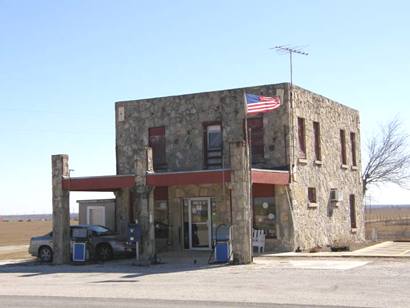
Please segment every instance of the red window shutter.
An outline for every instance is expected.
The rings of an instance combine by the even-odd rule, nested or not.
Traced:
[[[250,129],[251,133],[249,137],[250,139],[250,143],[252,154],[252,162],[255,163],[259,162],[263,162],[264,156],[264,137],[263,122],[263,118],[251,118],[247,120],[248,131]]]
[[[166,158],[165,127],[152,127],[154,128],[149,128],[149,145],[152,149],[153,153],[153,158],[154,170],[163,169],[166,165]]]

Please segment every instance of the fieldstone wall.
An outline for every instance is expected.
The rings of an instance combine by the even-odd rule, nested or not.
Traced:
[[[266,239],[265,248],[266,251],[274,251],[279,252],[292,250],[294,245],[293,234],[294,236],[293,227],[293,223],[292,212],[290,211],[289,200],[287,193],[287,186],[279,185],[275,185],[274,188],[274,197],[276,209],[277,239]]]
[[[294,166],[292,183],[290,185],[294,212],[295,248],[308,249],[318,246],[334,245],[338,246],[364,240],[364,215],[362,202],[361,181],[360,124],[359,112],[329,99],[300,88],[294,87],[294,110],[292,114],[294,122],[295,152],[291,146],[290,153]],[[297,123],[297,117],[305,118],[306,140],[306,159],[301,159],[298,154]],[[314,144],[313,121],[320,122],[321,161],[315,161]],[[351,229],[349,197],[353,193],[355,197],[357,229]],[[344,129],[346,133],[346,143],[347,165],[342,166],[341,154],[340,129]],[[353,166],[350,137],[350,132],[354,132],[356,136],[356,153],[357,167]],[[336,189],[342,193],[343,201],[337,202],[330,202],[330,189]],[[308,187],[316,187],[317,204],[310,204],[308,200]]]
[[[203,137],[203,123],[215,121],[221,121],[223,131],[224,167],[229,168],[229,143],[244,140],[243,122],[245,118],[244,92],[268,96],[280,95],[284,102],[287,98],[286,90],[287,84],[272,85],[175,96],[139,100],[116,103],[116,136],[117,174],[130,174],[134,173],[133,162],[138,153],[148,146],[148,128],[165,126],[167,167],[165,171],[204,170]],[[289,129],[288,104],[284,104],[273,112],[263,114],[263,121],[266,128],[264,136],[265,147],[264,152],[265,160],[256,167],[272,169],[278,167],[282,168],[289,164],[286,145]]]
[[[244,92],[268,96],[280,95],[282,106],[272,112],[261,115],[264,125],[264,160],[253,167],[265,169],[283,169],[292,171],[291,185],[275,188],[276,205],[280,211],[278,215],[279,240],[267,244],[271,247],[283,249],[309,249],[313,247],[338,244],[343,245],[351,242],[364,240],[364,222],[361,188],[360,133],[358,112],[331,100],[298,87],[293,88],[293,109],[290,103],[290,85],[286,83],[211,92],[120,102],[116,103],[116,138],[117,174],[134,174],[134,160],[148,145],[148,128],[165,126],[166,152],[167,167],[162,171],[191,171],[204,169],[203,139],[204,123],[218,121],[222,123],[223,139],[224,168],[230,168],[230,144],[244,140],[244,131],[243,126],[245,117]],[[169,241],[173,247],[182,241],[182,219],[181,198],[197,196],[200,188],[187,187],[169,187],[170,209],[174,216],[171,235]],[[298,158],[297,117],[305,117],[307,157],[304,161]],[[319,163],[314,161],[313,121],[320,122],[322,159]],[[347,166],[341,167],[340,154],[340,129],[346,129],[346,140]],[[349,197],[352,193],[355,197],[357,220],[357,228],[353,231],[350,225],[350,214]],[[352,167],[350,132],[356,133],[356,151],[357,167]],[[308,203],[308,187],[316,187],[317,201],[315,208]],[[337,189],[343,194],[343,201],[335,203],[330,202],[330,189]],[[222,193],[210,190],[209,195],[216,198]],[[221,206],[221,212],[227,207]]]

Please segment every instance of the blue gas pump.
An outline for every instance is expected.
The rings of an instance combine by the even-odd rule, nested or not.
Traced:
[[[214,254],[215,262],[218,263],[227,263],[231,261],[232,257],[231,231],[231,226],[225,224],[221,224],[216,228],[215,237],[215,243]]]
[[[142,231],[141,230],[141,226],[137,223],[133,224],[129,224],[128,227],[128,241],[133,245],[135,245],[136,253],[136,259],[138,262],[139,258],[139,243],[141,239],[141,235]]]
[[[72,258],[73,262],[79,263],[83,263],[89,259],[89,252],[87,248],[88,244],[88,229],[86,228],[73,228],[72,231]]]

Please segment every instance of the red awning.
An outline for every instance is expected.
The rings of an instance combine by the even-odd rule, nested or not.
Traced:
[[[231,181],[231,170],[202,170],[198,171],[171,172],[159,173],[147,173],[146,184],[150,186],[162,186],[187,185],[213,184]],[[134,175],[112,175],[108,176],[78,177],[63,178],[63,189],[71,191],[114,191],[125,188],[131,188],[135,186],[135,179]],[[289,183],[289,172],[285,171],[258,169],[252,169],[252,183],[257,184],[263,184],[286,185]]]
[[[289,184],[289,172],[287,171],[272,170],[262,169],[252,169],[252,183],[257,184],[266,184],[285,185]]]
[[[124,188],[130,188],[135,186],[135,180],[133,175],[111,175],[109,176],[104,176],[82,177],[76,177],[64,178],[62,183],[63,189],[74,191],[113,191],[118,190]]]

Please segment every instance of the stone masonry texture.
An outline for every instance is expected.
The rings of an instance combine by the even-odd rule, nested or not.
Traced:
[[[53,260],[53,264],[64,264],[70,262],[70,227],[69,196],[69,191],[62,189],[62,183],[63,177],[69,176],[68,155],[61,154],[63,155],[52,155],[52,193],[53,215]]]
[[[251,117],[262,117],[264,129],[264,159],[252,168],[287,170],[291,173],[291,182],[287,185],[274,185],[274,190],[278,239],[267,241],[267,248],[271,250],[293,250],[297,248],[307,250],[317,246],[342,245],[364,240],[364,229],[360,171],[361,171],[360,150],[360,123],[358,111],[340,104],[327,98],[295,86],[292,91],[293,104],[290,99],[290,85],[286,83],[148,99],[120,102],[116,103],[116,138],[117,174],[135,174],[135,160],[145,151],[148,144],[148,129],[154,127],[165,127],[166,167],[160,172],[193,171],[205,169],[203,149],[204,122],[222,122],[223,144],[223,167],[230,170],[232,160],[230,154],[231,143],[243,141],[245,112],[244,92],[267,96],[280,96],[282,105],[274,111]],[[190,185],[183,187],[169,186],[168,192],[170,215],[170,233],[168,243],[172,249],[182,249],[183,230],[182,205],[185,198],[204,196],[214,198],[216,205],[215,217],[223,221],[228,221],[228,191],[233,185],[228,183],[223,190],[221,185]],[[298,116],[305,119],[306,159],[299,159],[297,120]],[[320,123],[320,141],[322,158],[320,162],[314,161],[313,120]],[[341,158],[340,128],[346,131],[346,140],[347,166],[341,166]],[[355,196],[357,228],[351,229],[349,198],[350,194]],[[357,166],[352,166],[350,135],[351,131],[356,137],[356,152]],[[336,203],[330,201],[330,189],[337,189],[341,194],[344,200]],[[314,206],[308,202],[308,187],[316,188],[317,201]],[[247,215],[252,218],[251,210]]]

